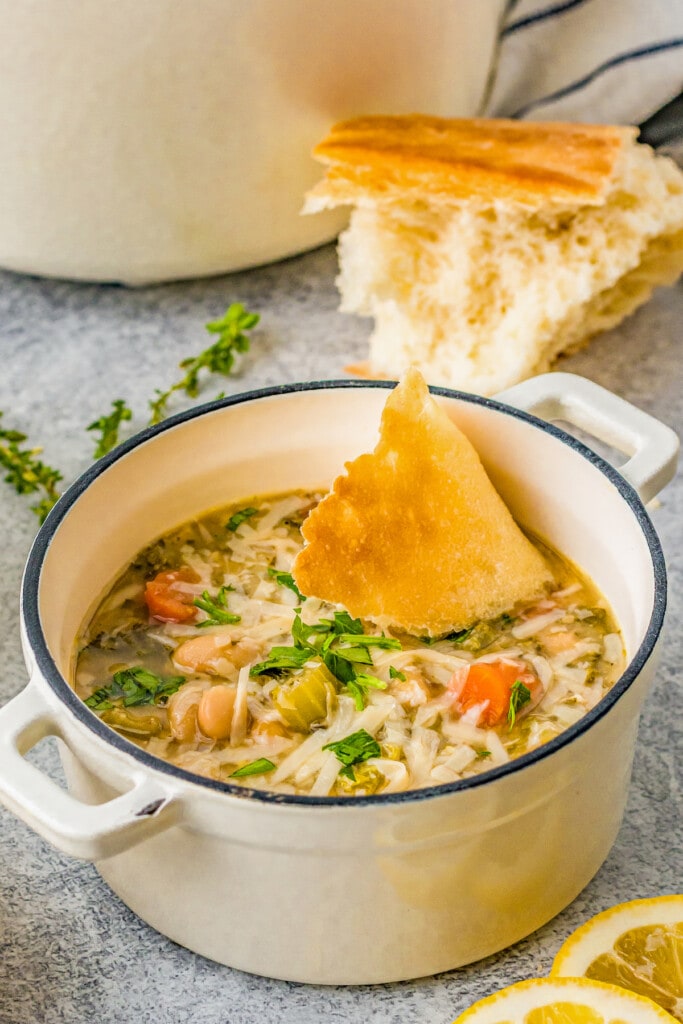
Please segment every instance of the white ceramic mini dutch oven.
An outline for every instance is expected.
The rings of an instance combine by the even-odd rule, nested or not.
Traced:
[[[36,538],[23,584],[23,639],[31,683],[0,711],[0,794],[7,805],[62,851],[93,860],[110,887],[144,920],[177,942],[227,965],[273,977],[316,983],[381,983],[443,971],[496,952],[539,927],[573,900],[602,864],[615,838],[624,809],[640,708],[651,681],[665,606],[665,569],[659,542],[643,506],[673,475],[678,444],[672,431],[585,379],[553,373],[511,389],[502,402],[437,390],[440,400],[476,446],[495,484],[519,520],[581,566],[610,601],[623,631],[629,659],[625,674],[594,709],[555,740],[517,760],[471,779],[429,789],[365,798],[312,798],[256,792],[192,775],[144,753],[108,728],[77,698],[71,687],[76,635],[93,606],[119,571],[153,538],[199,512],[255,494],[324,485],[339,472],[345,460],[373,447],[388,383],[344,381],[295,385],[236,396],[186,413],[142,433],[93,466],[63,497]],[[531,414],[577,423],[631,456],[619,473],[581,443]],[[22,757],[41,737],[58,735],[69,789],[65,792]]]

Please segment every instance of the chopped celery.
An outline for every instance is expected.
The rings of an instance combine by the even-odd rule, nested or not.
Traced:
[[[491,623],[483,621],[472,627],[466,637],[460,642],[460,646],[473,652],[476,652],[490,645],[497,635],[497,631]]]
[[[146,737],[155,736],[162,732],[162,723],[159,717],[155,715],[143,715],[124,707],[113,707],[104,711],[100,715],[101,719],[114,728],[133,735]]]
[[[340,773],[336,781],[336,790],[341,793],[347,795],[359,794],[370,795],[379,791],[386,781],[385,777],[376,767],[365,764],[358,764],[353,767],[354,778],[346,777]]]
[[[326,718],[330,709],[336,704],[336,679],[324,664],[320,664],[312,668],[307,669],[290,683],[276,688],[273,694],[273,702],[286,724],[295,731],[305,733],[309,732],[313,724]]]

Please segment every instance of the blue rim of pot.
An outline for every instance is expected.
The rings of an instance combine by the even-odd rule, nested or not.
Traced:
[[[526,412],[492,399],[439,387],[429,387],[433,394],[491,408],[533,425],[579,453],[609,480],[629,506],[643,533],[652,559],[654,590],[652,614],[643,640],[623,674],[592,709],[556,737],[524,755],[464,780],[393,793],[362,796],[319,797],[284,794],[237,785],[197,775],[150,754],[115,732],[85,705],[62,675],[50,653],[41,624],[38,601],[42,568],[47,551],[62,521],[91,483],[122,457],[159,435],[184,423],[219,409],[292,393],[325,390],[394,388],[396,382],[380,380],[323,380],[281,385],[239,393],[179,413],[154,426],[145,428],[96,462],[68,488],[51,511],[37,535],[27,560],[22,589],[22,612],[28,640],[39,670],[48,685],[76,718],[106,743],[151,769],[180,780],[239,798],[277,805],[316,807],[366,806],[400,804],[445,797],[458,791],[474,789],[520,771],[549,757],[584,734],[615,705],[636,679],[651,656],[662,628],[666,609],[667,580],[664,556],[657,534],[638,494],[616,469],[582,442],[563,430]]]

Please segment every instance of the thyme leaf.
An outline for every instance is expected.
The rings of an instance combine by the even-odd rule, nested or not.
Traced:
[[[27,435],[15,430],[0,427],[0,465],[7,471],[3,479],[13,487],[18,494],[43,494],[42,498],[30,507],[42,523],[60,495],[56,485],[63,479],[61,472],[47,465],[38,457],[42,452],[42,447],[20,447],[27,439]]]
[[[132,420],[132,410],[128,407],[123,399],[117,399],[112,402],[112,412],[108,415],[102,415],[88,426],[86,430],[100,433],[100,437],[94,449],[94,458],[97,459],[106,454],[119,444],[119,433],[122,422]]]
[[[159,423],[166,417],[169,399],[176,391],[184,391],[190,398],[196,398],[200,390],[200,374],[203,369],[211,374],[215,373],[228,376],[232,373],[237,355],[249,350],[250,339],[246,333],[256,326],[260,318],[258,314],[248,312],[241,303],[232,303],[220,319],[205,323],[206,330],[213,335],[217,335],[216,341],[196,356],[188,357],[180,362],[179,368],[186,371],[183,377],[165,390],[155,389],[156,397],[148,403],[151,414],[149,422],[153,424]]]

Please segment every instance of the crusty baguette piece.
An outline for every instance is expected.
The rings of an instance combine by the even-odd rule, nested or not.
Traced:
[[[412,369],[389,395],[382,416],[379,442],[374,450],[346,464],[346,472],[335,480],[331,490],[305,520],[302,531],[306,544],[295,560],[291,573],[303,594],[343,605],[352,615],[416,635],[440,635],[511,610],[516,602],[541,595],[553,574],[539,550],[525,537],[490,481],[473,446],[429,392],[419,371]]]
[[[635,142],[635,128],[487,120],[442,119],[411,114],[404,117],[364,117],[336,125],[313,153],[328,166],[325,178],[307,195],[306,212],[347,204],[354,207],[349,228],[339,239],[341,309],[375,318],[368,362],[352,369],[373,376],[398,378],[410,365],[418,365],[429,381],[488,395],[550,367],[557,356],[583,345],[593,334],[611,327],[649,298],[656,285],[673,283],[683,269],[683,174],[672,161]]]

